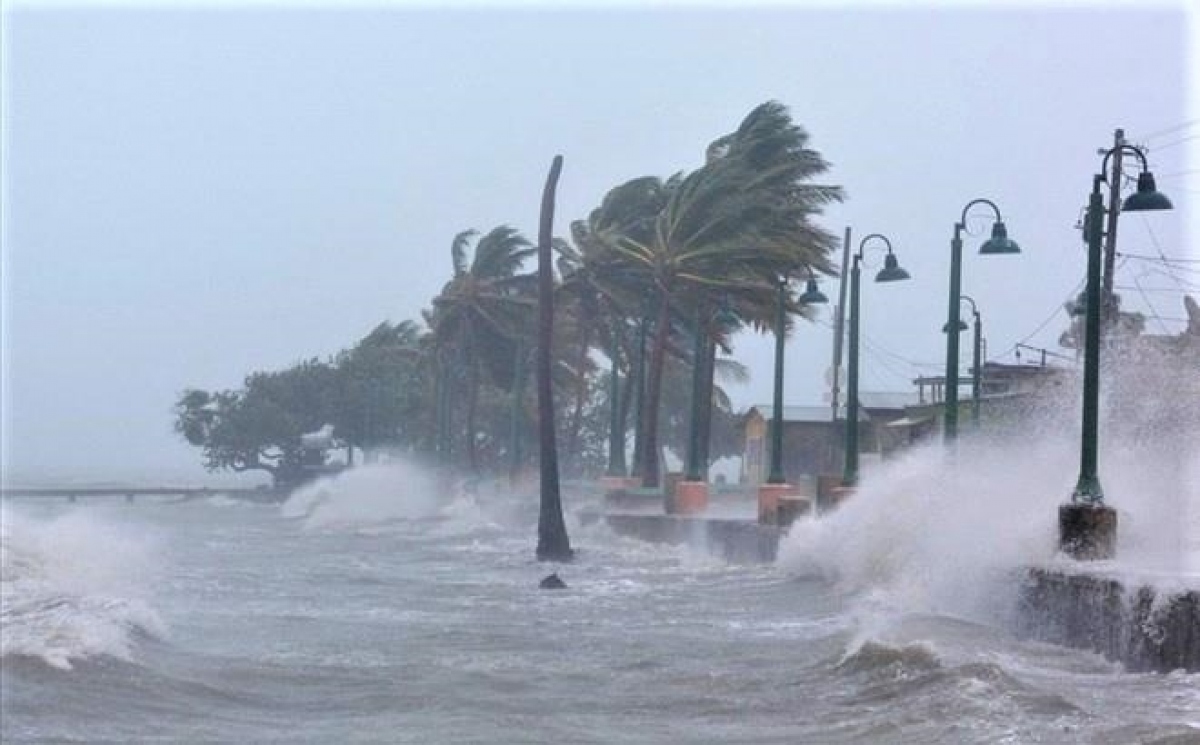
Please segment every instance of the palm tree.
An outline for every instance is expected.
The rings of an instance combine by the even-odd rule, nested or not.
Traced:
[[[562,156],[555,156],[543,192],[539,222],[537,283],[538,281],[538,333],[537,392],[539,414],[540,488],[537,554],[537,560],[570,561],[573,557],[563,515],[559,480],[551,382],[553,322],[553,280],[551,262],[552,229],[556,187],[562,165]]]
[[[442,386],[443,417],[447,418],[450,399],[448,386],[460,382],[466,388],[465,439],[467,467],[474,473],[478,470],[475,420],[481,373],[486,371],[496,380],[506,380],[513,368],[514,340],[523,328],[529,328],[528,319],[535,306],[534,291],[536,277],[518,273],[526,259],[535,253],[533,247],[515,228],[502,225],[491,230],[475,243],[472,260],[468,263],[467,253],[476,232],[470,229],[456,235],[451,247],[454,275],[433,300],[433,311],[427,318],[435,339],[440,368],[439,381]],[[455,382],[453,372],[461,372],[464,380]]]
[[[582,365],[595,339],[601,339],[610,362],[609,382],[610,426],[608,475],[624,475],[625,415],[628,411],[629,396],[620,404],[620,360],[625,359],[630,369],[637,356],[633,349],[634,339],[643,316],[644,298],[650,289],[644,278],[611,244],[621,236],[629,236],[636,240],[648,240],[652,234],[656,218],[667,198],[663,181],[654,177],[641,177],[617,186],[606,194],[600,205],[584,219],[571,223],[571,243],[558,242],[562,306],[576,321],[577,367],[582,374]],[[571,443],[576,442],[585,385],[581,374],[577,383]]]
[[[664,360],[672,330],[694,316],[696,306],[716,303],[718,298],[731,297],[745,320],[753,322],[774,299],[778,281],[807,268],[828,272],[833,269],[828,257],[835,244],[835,237],[809,222],[826,203],[842,199],[840,188],[803,183],[829,167],[817,152],[806,148],[807,134],[791,121],[784,106],[770,101],[754,109],[736,131],[713,142],[707,150],[708,163],[689,174],[672,176],[662,187],[667,199],[655,218],[653,232],[648,238],[621,233],[605,241],[652,290],[654,304],[654,340],[650,357],[643,424],[644,452],[658,453],[658,415]],[[643,485],[654,488],[660,483],[657,457],[648,457],[644,464]]]

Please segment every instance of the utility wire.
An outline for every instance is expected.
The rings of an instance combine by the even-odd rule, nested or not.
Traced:
[[[1134,259],[1158,262],[1162,262],[1166,264],[1181,263],[1200,263],[1200,259],[1169,258],[1162,255],[1154,256],[1124,252],[1118,251],[1117,255],[1123,257]]]
[[[1145,142],[1151,140],[1185,129],[1200,123],[1200,119],[1190,119],[1168,127],[1130,139],[1141,142]]]

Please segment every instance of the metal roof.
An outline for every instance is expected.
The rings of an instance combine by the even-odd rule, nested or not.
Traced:
[[[782,414],[785,423],[829,423],[832,418],[832,405],[821,406],[805,405],[784,405]],[[750,407],[747,411],[747,415],[755,411],[767,421],[774,420],[774,406],[769,404],[758,404]],[[860,422],[869,421],[870,418],[864,408],[860,406],[858,418]],[[845,407],[839,407],[839,419],[845,419]]]

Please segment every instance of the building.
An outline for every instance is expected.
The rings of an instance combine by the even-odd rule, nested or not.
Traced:
[[[841,474],[844,465],[845,409],[840,410],[835,422],[831,406],[783,406],[783,470],[787,483],[810,483],[823,474]],[[860,453],[883,457],[910,441],[912,427],[903,423],[907,408],[917,403],[916,394],[883,392],[877,393],[860,393],[859,426]],[[759,484],[765,482],[769,474],[771,429],[775,409],[770,405],[754,405],[746,412],[743,425],[745,433],[741,480],[745,484]],[[888,426],[900,421],[900,426]]]

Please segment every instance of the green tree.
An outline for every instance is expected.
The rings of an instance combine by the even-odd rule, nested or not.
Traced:
[[[773,302],[779,279],[797,275],[809,268],[830,272],[829,254],[835,245],[835,237],[810,222],[826,203],[842,199],[840,188],[806,183],[829,168],[819,154],[807,147],[807,134],[791,120],[784,106],[771,101],[754,109],[736,131],[710,144],[705,165],[689,174],[674,176],[662,185],[668,196],[655,221],[652,237],[640,239],[623,233],[607,241],[641,275],[640,284],[654,288],[654,337],[648,369],[643,439],[647,453],[658,452],[658,422],[664,366],[671,334],[696,315],[697,307],[732,297],[734,310],[754,319]],[[650,457],[644,464],[643,482],[647,487],[659,485],[658,459]]]
[[[474,473],[479,469],[477,441],[479,430],[476,420],[481,377],[485,372],[505,387],[511,386],[515,340],[521,329],[529,327],[528,319],[534,308],[533,290],[535,279],[531,274],[519,274],[523,262],[534,253],[530,243],[511,226],[498,226],[475,242],[472,260],[466,258],[476,231],[464,231],[455,237],[451,249],[454,274],[434,300],[428,319],[435,341],[444,406],[448,408],[453,395],[445,395],[457,385],[465,397],[464,443],[467,467]],[[448,420],[449,410],[441,415]]]
[[[210,392],[195,389],[185,390],[176,403],[175,428],[189,443],[203,449],[205,465],[209,470],[265,471],[278,486],[292,484],[302,479],[306,469],[324,464],[324,453],[303,447],[302,435],[318,430],[331,420],[337,389],[337,372],[331,365],[315,360],[308,360],[280,372],[255,372],[246,377],[242,390]]]
[[[416,323],[406,320],[393,324],[385,321],[376,327],[352,348],[339,354],[336,361],[338,383],[335,408],[332,414],[336,437],[346,444],[351,462],[354,446],[366,451],[385,446],[415,448],[423,436],[425,423],[423,413],[427,371],[423,365],[422,332]]]

